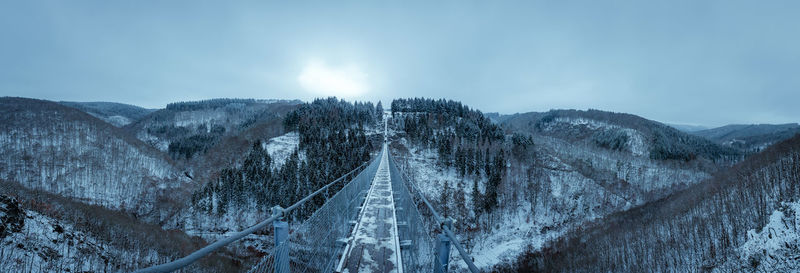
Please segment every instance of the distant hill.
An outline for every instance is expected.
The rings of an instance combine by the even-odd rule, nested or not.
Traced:
[[[684,132],[693,132],[710,129],[706,126],[697,125],[677,124],[668,124],[664,123],[667,125],[674,128]]]
[[[157,110],[153,109],[148,109],[137,106],[126,104],[110,102],[75,102],[61,101],[60,104],[78,109],[118,127],[124,126],[132,122],[140,119]]]
[[[535,112],[512,115],[503,121],[503,125],[509,130],[541,134],[555,137],[575,143],[580,142],[612,150],[626,151],[639,156],[646,156],[652,159],[689,161],[701,158],[714,161],[721,160],[736,160],[743,154],[736,149],[723,146],[700,137],[688,134],[661,123],[630,114],[609,112],[597,110],[582,111],[578,110],[552,110],[544,113]]]
[[[0,101],[0,178],[18,182],[26,187],[45,191],[114,209],[130,210],[138,214],[147,213],[153,210],[157,199],[168,191],[174,196],[173,188],[180,186],[185,181],[166,156],[115,127],[85,112],[50,101],[23,98],[3,97]]]
[[[497,123],[501,123],[503,122],[512,116],[512,115],[501,114],[496,112],[493,112],[489,113],[484,113],[484,116],[492,121],[492,122]]]
[[[778,125],[766,124],[734,125],[728,125],[716,128],[691,132],[691,134],[703,137],[723,145],[753,151],[760,151],[772,144],[792,137],[800,132],[800,125],[796,123],[790,123],[786,124],[776,124]]]

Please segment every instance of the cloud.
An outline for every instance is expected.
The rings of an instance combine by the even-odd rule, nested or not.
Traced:
[[[360,69],[357,65],[351,64],[336,67],[330,66],[324,62],[320,61],[310,61],[304,68],[297,79],[302,88],[314,94],[324,96],[336,96],[342,98],[351,98],[359,96],[369,91],[368,81],[368,75]]]

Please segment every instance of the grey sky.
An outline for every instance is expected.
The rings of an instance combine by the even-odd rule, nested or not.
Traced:
[[[420,96],[458,100],[486,112],[514,113],[562,108],[591,108],[630,113],[665,122],[713,125],[732,123],[775,123],[800,122],[800,1],[541,1],[505,2],[431,1],[386,3],[339,1],[268,3],[260,1],[225,4],[195,1],[2,1],[0,15],[0,95],[21,96],[56,100],[124,102],[149,107],[163,107],[167,102],[222,97],[240,97],[302,99],[339,94],[351,99],[389,102],[391,98]]]

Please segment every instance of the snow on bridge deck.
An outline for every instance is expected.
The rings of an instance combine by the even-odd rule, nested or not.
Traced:
[[[341,272],[351,273],[356,272],[403,272],[402,267],[395,209],[391,184],[386,144],[384,144],[381,161],[360,213],[359,219],[355,226],[352,236],[339,264]]]

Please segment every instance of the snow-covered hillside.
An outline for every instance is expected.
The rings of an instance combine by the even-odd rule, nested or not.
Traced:
[[[24,211],[24,225],[19,232],[15,232],[4,238],[0,238],[0,259],[7,262],[0,262],[0,272],[112,272],[127,271],[137,268],[130,258],[139,254],[120,250],[103,242],[84,232],[78,231],[70,225],[32,211]]]
[[[542,159],[543,171],[540,183],[529,183],[526,178],[508,176],[501,192],[504,202],[499,205],[502,209],[491,217],[494,221],[490,227],[476,227],[474,220],[475,214],[470,208],[475,206],[471,198],[473,179],[479,179],[479,191],[485,192],[485,178],[467,177],[463,178],[459,176],[454,168],[442,168],[437,165],[438,155],[435,151],[419,148],[409,144],[404,138],[399,141],[409,150],[409,154],[399,158],[398,165],[413,182],[417,184],[430,200],[439,204],[441,211],[445,210],[440,201],[445,182],[450,189],[450,200],[457,200],[456,195],[463,195],[464,204],[451,203],[447,204],[447,213],[457,220],[456,226],[463,235],[477,266],[487,269],[499,263],[509,261],[530,247],[538,248],[546,241],[556,238],[569,229],[582,222],[596,219],[614,211],[622,209],[629,205],[625,199],[605,189],[562,162],[557,157],[547,156]],[[530,202],[531,195],[537,195],[537,201]],[[464,263],[454,262],[454,266],[464,266]]]
[[[575,144],[556,138],[545,136],[537,136],[536,140],[542,150],[543,154],[549,154],[553,159],[568,165],[566,168],[576,171],[587,177],[591,178],[600,185],[615,194],[623,197],[634,205],[659,198],[676,190],[681,189],[710,177],[710,174],[700,170],[693,164],[675,164],[632,155],[624,152],[611,151],[580,143]]]
[[[764,152],[751,156],[729,169],[701,182],[657,200],[610,215],[572,230],[563,237],[548,243],[541,249],[526,252],[512,265],[494,269],[501,272],[528,271],[561,272],[796,272],[798,254],[798,215],[797,194],[800,190],[800,137],[796,137],[768,147]]]
[[[159,193],[181,185],[185,180],[163,155],[146,147],[140,142],[126,136],[110,125],[77,110],[50,102],[9,98],[2,101],[0,116],[6,120],[0,127],[0,178],[16,181],[28,187],[39,189],[115,209],[130,209],[145,213],[151,210]]]
[[[446,134],[471,127],[464,119],[455,118],[456,123],[431,126],[430,121],[413,123],[421,113],[396,113],[391,123],[396,126],[393,149],[399,166],[443,212],[456,219],[456,230],[461,234],[477,265],[487,270],[499,264],[510,263],[519,255],[531,249],[539,249],[545,244],[587,224],[598,221],[609,215],[665,196],[711,177],[696,164],[686,164],[650,159],[651,141],[639,130],[588,118],[556,117],[540,126],[538,133],[529,134],[530,139],[516,132],[493,144],[482,139],[471,144],[467,138],[458,139]],[[473,196],[484,198],[489,194],[489,168],[498,149],[508,160],[502,180],[493,190],[500,196],[495,210],[487,210],[484,204],[472,202]],[[411,137],[423,138],[401,130],[409,126],[417,132],[433,131],[422,137],[433,136],[435,140],[425,144],[410,140]],[[480,170],[459,173],[458,160],[467,160],[466,167]],[[529,151],[522,150],[516,145],[525,145],[526,141],[531,141]],[[478,155],[463,157],[464,150],[477,151]],[[455,154],[448,159],[442,160],[442,151]],[[429,119],[447,119],[429,113]],[[478,194],[473,194],[473,184],[477,185]],[[450,139],[455,139],[450,149],[447,144]],[[464,263],[454,262],[454,266],[464,266]]]

